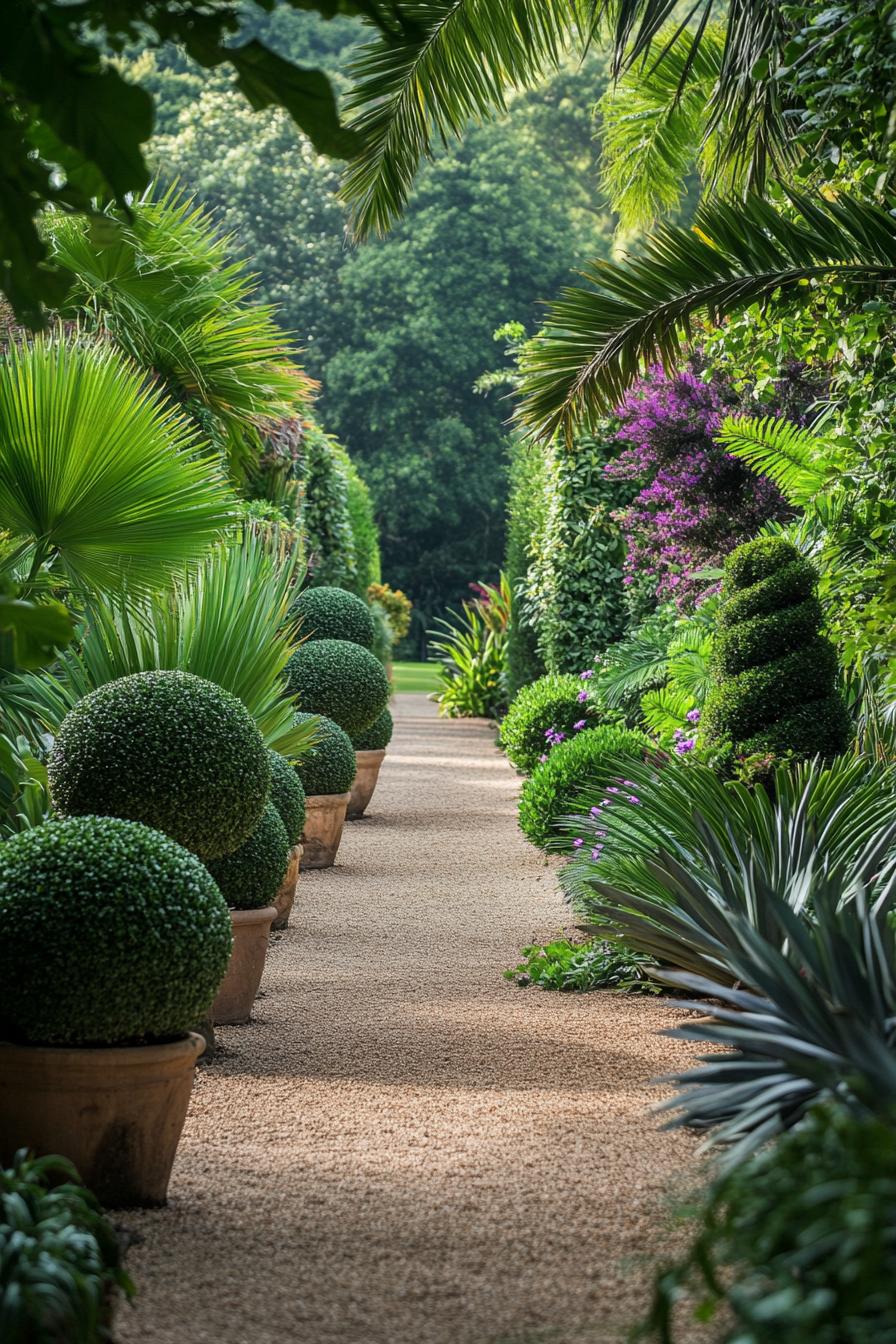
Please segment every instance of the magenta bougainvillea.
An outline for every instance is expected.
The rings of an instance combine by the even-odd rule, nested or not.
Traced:
[[[617,437],[625,447],[605,471],[616,477],[639,482],[643,486],[631,505],[616,515],[627,540],[624,585],[648,587],[645,597],[673,601],[684,609],[707,591],[707,580],[689,577],[697,569],[717,565],[728,552],[755,535],[765,521],[788,516],[787,506],[774,483],[758,475],[714,443],[713,436],[724,416],[737,409],[735,397],[717,380],[705,381],[689,369],[668,376],[658,367],[634,385],[617,411],[620,424]]]

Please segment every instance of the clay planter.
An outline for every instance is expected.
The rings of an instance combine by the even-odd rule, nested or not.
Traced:
[[[300,864],[301,869],[319,869],[333,866],[341,840],[347,807],[352,796],[350,791],[342,794],[324,795],[314,795],[306,798],[306,817],[304,833],[302,838],[304,849]]]
[[[23,1046],[0,1042],[0,1165],[9,1165],[16,1150],[25,1146],[41,1154],[61,1154],[72,1161],[86,1184],[107,1207],[159,1206],[165,1204],[172,1165],[188,1108],[196,1060],[205,1047],[202,1037],[191,1032],[186,1038],[159,1045],[83,1048]]]
[[[234,943],[229,965],[212,1006],[211,1015],[214,1025],[244,1024],[249,1021],[263,973],[271,924],[277,913],[276,907],[272,905],[251,910],[231,910]]]
[[[354,820],[362,817],[371,800],[377,781],[381,765],[386,753],[384,748],[377,750],[362,750],[356,752],[356,774],[351,793],[346,815],[348,820]]]
[[[296,845],[290,849],[289,858],[289,865],[274,902],[277,914],[272,924],[272,930],[283,930],[287,928],[295,897],[299,876],[299,867],[304,847],[300,845]]]

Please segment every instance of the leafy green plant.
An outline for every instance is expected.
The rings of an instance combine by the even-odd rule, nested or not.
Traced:
[[[305,490],[301,515],[307,548],[310,583],[340,587],[354,592],[357,582],[354,538],[349,505],[349,483],[344,458],[336,441],[311,420],[302,427],[300,469]]]
[[[270,800],[277,812],[284,827],[290,848],[298,843],[303,832],[305,819],[305,793],[300,779],[292,763],[277,752],[269,751],[268,756],[271,769],[271,779]]]
[[[206,860],[223,855],[246,840],[261,816],[270,788],[270,764],[260,732],[242,703],[220,687],[191,674],[174,670],[137,673],[102,686],[79,702],[64,719],[51,752],[48,769],[52,802],[62,816],[101,815],[119,817],[153,826]]]
[[[300,713],[296,716],[301,722],[314,721],[315,740],[311,749],[295,767],[302,782],[306,796],[335,795],[346,793],[350,790],[355,777],[356,767],[355,749],[346,732],[326,716],[305,715]]]
[[[81,1183],[71,1162],[58,1156],[33,1157],[23,1150],[16,1154],[12,1167],[0,1171],[0,1319],[6,1344],[112,1344],[111,1315],[118,1292],[130,1299],[135,1289],[123,1266],[119,1237],[95,1198]]]
[[[373,647],[375,631],[370,609],[364,601],[344,589],[326,586],[305,588],[295,600],[291,608],[291,615],[301,622],[301,635],[307,639],[349,640],[369,650]]]
[[[219,889],[201,862],[167,837],[139,823],[108,817],[89,816],[45,824],[10,838],[0,848],[0,1020],[13,1039],[32,1044],[85,1046],[163,1040],[186,1033],[206,1013],[227,967],[232,940],[230,919]]]
[[[651,964],[648,958],[629,952],[624,948],[599,939],[593,939],[583,943],[571,943],[567,938],[560,938],[546,945],[530,945],[522,949],[523,960],[515,969],[504,971],[504,976],[522,988],[534,985],[547,990],[578,992],[607,988],[623,991],[660,992],[661,988],[649,979]]]
[[[762,751],[831,757],[846,749],[850,728],[842,696],[836,684],[838,668],[834,647],[821,633],[822,610],[815,594],[816,573],[812,565],[791,544],[779,538],[763,537],[737,548],[726,560],[723,596],[713,650],[713,686],[707,698],[703,722],[707,743],[731,742],[737,752],[747,755]]]
[[[42,823],[49,816],[50,808],[46,766],[33,752],[24,737],[14,739],[0,734],[0,839]]]
[[[216,859],[208,860],[206,865],[231,909],[243,910],[261,908],[272,904],[288,867],[289,839],[278,809],[270,801],[264,808],[260,820],[248,838],[236,849]]]
[[[376,521],[373,502],[369,488],[348,454],[343,448],[345,470],[347,479],[347,502],[353,541],[355,577],[353,591],[360,597],[366,598],[369,587],[381,581],[381,562],[378,527]]]
[[[475,600],[463,602],[461,613],[450,612],[451,620],[438,619],[437,623],[441,630],[430,631],[430,647],[439,663],[440,687],[436,695],[440,713],[450,717],[489,717],[499,711],[504,698],[504,677],[508,626],[510,621],[511,598],[506,576],[502,575],[498,585],[474,585],[481,593]]]
[[[595,727],[600,721],[602,714],[591,688],[591,678],[564,674],[548,674],[522,688],[514,698],[500,726],[500,743],[512,764],[520,771],[531,773],[550,750],[554,738],[566,739],[584,727]]]
[[[370,585],[367,590],[367,598],[371,603],[380,605],[386,612],[393,635],[393,643],[398,643],[407,635],[410,628],[411,616],[413,605],[403,591],[392,589],[390,585],[377,582]]]
[[[557,828],[560,818],[572,810],[576,802],[590,790],[603,790],[615,780],[620,760],[641,758],[652,745],[643,734],[609,725],[605,725],[583,731],[553,747],[545,760],[538,765],[522,787],[519,804],[519,825],[526,837],[534,844],[544,848],[561,843]]]
[[[349,733],[362,733],[382,712],[388,703],[390,687],[382,665],[368,649],[345,639],[321,638],[304,643],[292,654],[286,669],[287,687],[302,708],[328,717]]]
[[[352,737],[352,744],[356,751],[382,750],[389,746],[394,730],[394,724],[391,712],[387,707],[375,721],[362,733]]]

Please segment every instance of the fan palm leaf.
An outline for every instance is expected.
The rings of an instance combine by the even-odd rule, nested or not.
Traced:
[[[10,537],[28,550],[32,576],[47,562],[73,585],[96,590],[151,587],[201,556],[231,516],[231,500],[215,464],[197,452],[197,440],[180,415],[149,387],[133,365],[109,345],[88,344],[62,335],[28,344],[11,343],[0,359],[0,516]]]

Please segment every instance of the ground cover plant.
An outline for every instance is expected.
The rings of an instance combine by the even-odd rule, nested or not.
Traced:
[[[614,989],[622,991],[660,992],[662,987],[649,979],[653,963],[649,958],[598,938],[576,943],[561,937],[545,945],[530,945],[522,949],[523,960],[514,968],[504,971],[504,977],[523,989],[533,984],[541,989],[565,992],[585,992],[598,989]]]

